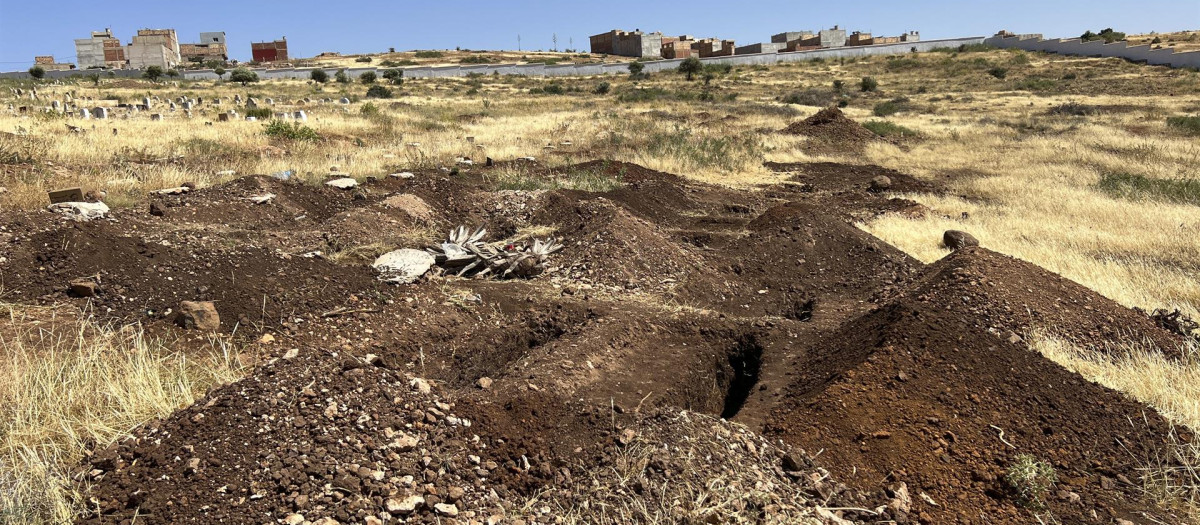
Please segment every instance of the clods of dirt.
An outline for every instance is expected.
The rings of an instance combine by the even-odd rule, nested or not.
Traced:
[[[810,139],[807,149],[811,151],[821,150],[834,151],[855,151],[861,149],[868,143],[879,139],[877,135],[843,114],[841,110],[836,107],[830,107],[821,110],[802,121],[792,123],[781,131],[786,134],[806,136]]]

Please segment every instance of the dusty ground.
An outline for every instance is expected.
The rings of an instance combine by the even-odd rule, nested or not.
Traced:
[[[613,78],[613,94],[590,93],[596,80],[556,98],[520,92],[523,81],[407,83],[405,95],[376,112],[312,105],[319,143],[261,138],[262,124],[190,122],[158,133],[138,116],[110,121],[119,134],[58,132],[63,121],[9,115],[1,122],[29,132],[5,138],[5,215],[0,225],[0,281],[11,312],[4,333],[7,355],[35,352],[53,330],[45,312],[84,312],[122,334],[170,342],[170,358],[205,362],[214,347],[236,356],[242,380],[222,381],[135,427],[80,440],[67,470],[78,497],[70,510],[38,508],[36,498],[6,500],[6,511],[33,521],[62,519],[93,523],[265,522],[686,523],[759,522],[778,523],[1180,523],[1189,511],[1160,488],[1187,485],[1186,455],[1155,462],[1192,441],[1189,423],[1070,371],[1039,353],[1033,337],[1046,330],[1065,343],[1115,357],[1129,341],[1144,342],[1166,361],[1192,367],[1185,337],[1128,306],[1195,308],[1194,296],[1141,287],[1143,304],[1086,287],[1034,264],[988,248],[1031,241],[1005,239],[996,222],[1007,202],[978,189],[1005,181],[999,173],[956,171],[958,147],[998,128],[1014,134],[978,156],[1010,156],[1064,133],[1099,141],[1091,127],[1141,126],[1153,136],[1150,168],[1128,168],[1153,178],[1188,163],[1187,140],[1147,117],[1079,122],[1036,114],[1038,133],[1002,122],[979,132],[962,125],[976,104],[1022,107],[1014,92],[995,93],[986,78],[942,79],[920,68],[981,67],[971,60],[1014,61],[1006,52],[806,66],[847,79],[868,67],[892,93],[859,92],[844,113],[773,101],[800,87],[791,68],[715,73],[708,87],[664,78],[632,85]],[[413,285],[382,284],[366,262],[386,249],[428,246],[458,224],[486,226],[497,242],[555,236],[566,246],[535,279],[495,281],[429,274]],[[1095,97],[1161,97],[1172,112],[1196,104],[1195,74],[1104,61],[1034,58],[1032,68],[1106,71],[1111,81],[1076,80]],[[38,190],[74,181],[109,191],[110,218],[76,223],[38,209]],[[917,129],[919,136],[883,135],[860,126],[868,109],[905,91],[924,105],[951,83],[986,100],[927,111],[912,106],[887,121]],[[1035,499],[1022,498],[1009,478],[1024,454],[1053,467],[1058,483]],[[215,333],[178,329],[171,321],[183,300],[214,300],[223,322]],[[1185,275],[1194,244],[1152,237],[1157,253],[1111,244]],[[1200,226],[1194,204],[1150,200],[1140,220],[1181,219],[1183,231]],[[950,252],[939,244],[945,224],[980,233],[984,246]],[[105,178],[84,152],[108,154],[128,180]],[[354,191],[327,187],[332,166],[363,181]],[[1058,184],[1089,195],[1099,211],[1122,203],[1069,180]],[[85,276],[99,284],[96,297],[73,297],[67,284]],[[269,84],[251,89],[299,99],[303,86]],[[201,187],[180,195],[144,195],[186,179]],[[1061,169],[1037,149],[1024,157],[1042,170]],[[671,88],[663,100],[610,99]],[[1163,82],[1123,82],[1120,75],[1154,75]],[[230,94],[241,89],[225,86],[179,88]],[[290,181],[268,174],[302,164]],[[932,78],[919,89],[903,83],[909,75]],[[535,120],[518,114],[548,103]],[[215,175],[229,165],[250,176]],[[473,166],[455,164],[453,155],[472,156]],[[28,481],[0,479],[27,491]],[[275,194],[265,205],[247,198]]]

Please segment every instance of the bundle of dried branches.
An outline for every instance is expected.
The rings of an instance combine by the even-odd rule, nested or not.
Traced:
[[[483,242],[486,231],[483,227],[471,231],[464,226],[459,226],[451,231],[444,242],[425,249],[435,257],[435,264],[447,271],[460,276],[469,275],[480,277],[493,276],[500,278],[518,277],[527,278],[543,273],[548,256],[562,249],[563,245],[555,239],[535,240],[532,245],[523,247],[511,245],[501,247]]]

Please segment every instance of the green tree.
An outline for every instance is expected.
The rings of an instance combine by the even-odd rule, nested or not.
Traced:
[[[328,74],[322,69],[313,69],[310,74],[310,78],[315,82],[322,84],[328,82],[329,78]]]
[[[162,77],[164,73],[163,69],[159,66],[150,66],[142,73],[143,78],[156,82]]]
[[[256,73],[245,68],[239,67],[232,72],[230,76],[231,81],[240,83],[244,86],[253,82],[258,82],[258,77]]]
[[[35,79],[40,79],[44,78],[45,74],[45,70],[40,66],[35,65],[29,68],[28,72],[31,77]]]
[[[101,78],[99,74],[95,73],[91,73],[85,77],[92,82],[94,86],[98,87],[100,83]]]
[[[177,69],[171,68],[173,69],[168,69],[165,74],[169,77],[172,78],[177,78],[181,75]]]
[[[703,70],[703,65],[697,57],[689,57],[682,62],[678,67],[678,71],[685,74],[688,81],[692,81],[696,75]]]
[[[350,82],[350,78],[346,73],[344,69],[339,69],[335,74],[335,80],[340,83],[346,84]]]
[[[218,76],[218,79],[221,79],[226,72],[226,71],[223,67],[219,66],[218,66],[213,69],[214,74]]]
[[[630,63],[628,67],[630,74],[630,78],[640,78],[643,74],[644,66],[642,63],[634,61]]]
[[[359,81],[364,84],[372,84],[377,80],[376,73],[370,71],[362,73],[359,77]]]
[[[369,98],[391,98],[393,94],[389,89],[381,85],[376,84],[369,87],[366,96]]]
[[[403,83],[403,75],[404,71],[401,69],[391,69],[383,71],[382,77],[387,80],[391,83],[395,85],[399,85]]]

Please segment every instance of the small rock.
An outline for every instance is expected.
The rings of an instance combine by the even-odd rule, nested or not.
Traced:
[[[149,206],[149,211],[150,215],[154,216],[161,217],[165,215],[165,209],[160,202],[151,202]]]
[[[180,326],[187,329],[212,330],[217,330],[220,325],[220,318],[213,302],[209,301],[184,301],[180,303],[179,310],[175,322]]]
[[[299,525],[305,521],[304,515],[297,513],[292,513],[284,518],[284,525]]]
[[[259,344],[270,344],[275,342],[275,337],[269,333],[267,334],[263,334],[259,339]]]
[[[428,382],[421,378],[415,378],[410,382],[410,386],[415,390],[422,394],[428,394],[431,392],[431,388]]]
[[[383,525],[383,521],[378,518],[374,516],[367,516],[364,520],[365,525]]]
[[[283,359],[288,360],[292,359],[298,356],[299,350],[298,348],[289,349],[283,356]]]
[[[385,503],[385,507],[388,512],[392,514],[409,514],[413,512],[424,504],[424,498],[416,495],[411,495],[402,499],[396,498],[389,498]]]
[[[408,172],[401,172],[397,173],[393,173],[388,176],[394,178],[407,179],[411,179],[415,177],[415,174]]]
[[[440,514],[452,517],[457,516],[459,512],[455,504],[439,503],[434,505],[435,510]]]
[[[966,247],[979,245],[979,241],[970,234],[962,231],[954,230],[946,230],[943,236],[943,242],[945,246],[953,250],[957,250]]]
[[[892,183],[889,177],[881,175],[873,178],[870,182],[869,190],[873,192],[880,192],[885,191],[891,188]]]
[[[492,386],[493,382],[492,378],[486,377],[481,377],[477,382],[478,387],[482,389],[488,389]]]
[[[627,428],[623,430],[618,438],[618,442],[623,445],[627,445],[631,443],[636,437],[636,432],[632,429]]]
[[[93,297],[96,293],[96,283],[89,279],[78,279],[70,282],[69,288],[71,295],[78,297]]]
[[[447,498],[449,502],[454,503],[462,499],[465,495],[465,489],[458,487],[451,487],[447,493]]]

